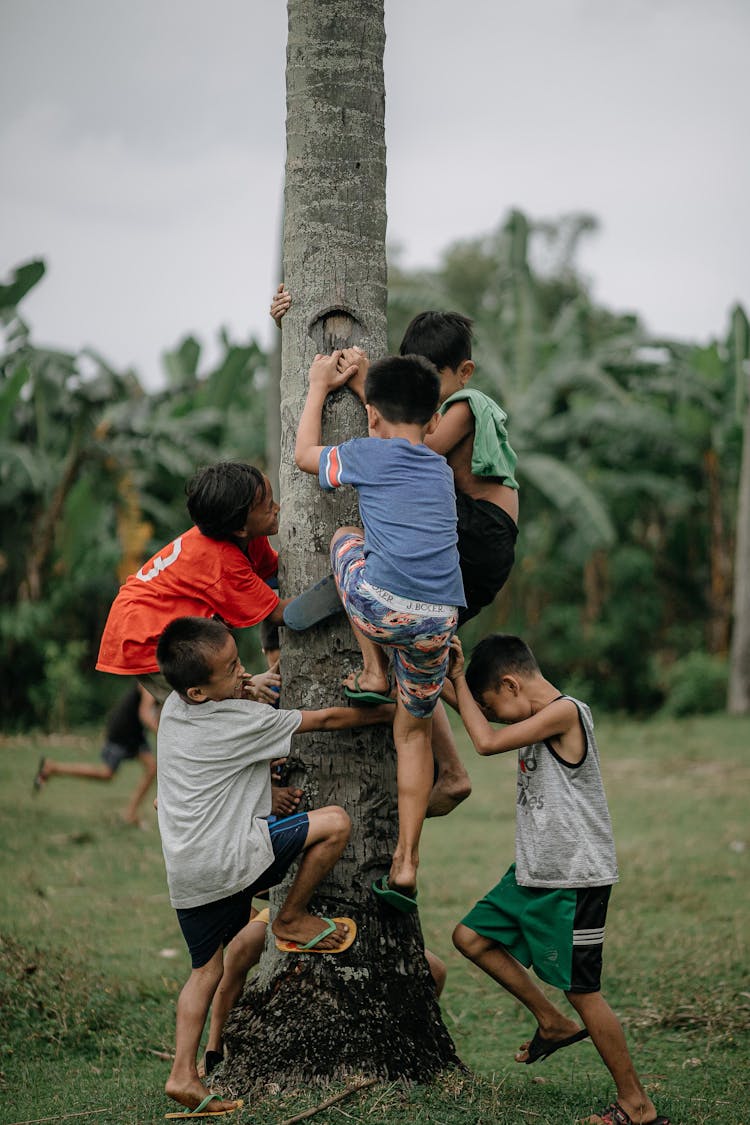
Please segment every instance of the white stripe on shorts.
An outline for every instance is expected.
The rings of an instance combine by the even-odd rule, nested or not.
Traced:
[[[603,926],[598,928],[573,930],[573,946],[593,946],[603,944],[605,929]]]
[[[399,612],[411,614],[418,616],[449,616],[457,613],[457,607],[443,604],[422,602],[403,597],[381,588],[374,586],[365,580],[360,583],[360,589],[374,597],[379,601]]]

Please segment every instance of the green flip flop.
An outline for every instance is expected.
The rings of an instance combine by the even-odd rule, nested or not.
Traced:
[[[359,687],[362,672],[357,672],[354,678],[354,688],[345,687],[344,692],[345,696],[355,702],[366,704],[378,704],[382,703],[395,704],[396,702],[395,698],[389,694],[364,690]]]
[[[275,938],[276,946],[280,951],[290,953],[303,953],[336,954],[344,952],[353,944],[357,935],[357,926],[354,920],[348,917],[338,917],[332,918],[322,917],[321,921],[325,923],[325,928],[308,942],[304,944],[292,941]],[[339,945],[329,949],[318,949],[319,944],[337,929],[338,922],[347,925],[347,935]]]
[[[165,1119],[188,1119],[196,1117],[218,1117],[230,1114],[242,1107],[243,1103],[242,1099],[236,1100],[230,1109],[218,1111],[213,1111],[206,1108],[213,1100],[223,1100],[219,1094],[214,1093],[210,1093],[192,1110],[184,1110],[177,1112],[170,1112],[165,1114]]]
[[[398,911],[408,914],[417,911],[417,890],[411,895],[392,889],[388,883],[388,875],[383,875],[380,880],[376,880],[371,884],[373,892]]]

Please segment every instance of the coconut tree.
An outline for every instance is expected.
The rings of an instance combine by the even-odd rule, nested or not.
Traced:
[[[383,57],[384,39],[383,0],[290,0],[287,60],[287,149],[284,236],[284,274],[295,301],[284,322],[281,391],[281,592],[291,595],[329,572],[328,543],[337,526],[358,521],[355,496],[338,490],[332,498],[293,466],[296,426],[306,394],[306,372],[313,356],[346,344],[359,344],[373,354],[382,354],[386,345],[385,174]],[[335,956],[278,955],[270,939],[257,976],[226,1029],[227,1077],[237,1089],[270,1080],[285,1084],[338,1077],[348,1072],[426,1080],[457,1057],[440,1017],[417,918],[385,909],[371,892],[371,882],[388,870],[396,835],[395,753],[386,727],[345,735],[310,734],[295,742],[292,781],[303,786],[309,805],[342,804],[354,822],[350,846],[312,905],[322,913],[351,915],[359,926],[357,941],[346,953]],[[344,617],[301,634],[282,636],[283,705],[315,707],[340,699],[342,676],[357,664],[358,650]],[[324,440],[332,442],[366,432],[364,411],[346,388],[330,398],[324,418]]]
[[[731,651],[728,708],[732,714],[746,714],[750,712],[750,396],[747,385],[750,350],[750,326],[743,309],[738,306],[733,310],[730,353],[736,376],[737,400],[738,411],[743,421],[743,436],[737,514],[737,535],[734,574],[733,629]]]

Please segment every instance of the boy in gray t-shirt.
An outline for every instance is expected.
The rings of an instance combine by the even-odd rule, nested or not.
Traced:
[[[277,819],[271,817],[270,761],[288,756],[292,735],[312,730],[336,730],[392,721],[393,706],[363,708],[341,707],[313,711],[281,710],[243,698],[244,672],[232,634],[220,620],[198,617],[173,619],[161,635],[156,651],[160,670],[174,690],[163,706],[157,741],[158,817],[170,896],[191,955],[193,970],[178,999],[174,1063],[165,1088],[168,1095],[188,1109],[200,1111],[210,1103],[210,1114],[232,1111],[238,1104],[207,1093],[198,1076],[196,1058],[206,1016],[219,985],[231,992],[234,976],[244,981],[246,964],[240,951],[251,923],[252,895],[280,883],[294,860],[301,856],[297,873],[271,927],[279,950],[337,955],[353,944],[357,926],[351,918],[323,919],[308,912],[310,898],[341,855],[350,835],[350,819],[342,807],[330,806]]]
[[[497,634],[480,641],[465,672],[461,642],[454,637],[448,674],[454,685],[461,717],[476,750],[483,756],[518,751],[516,815],[516,861],[501,880],[459,923],[452,937],[457,948],[527,1007],[539,1024],[532,1038],[522,1045],[515,1061],[529,1064],[590,1036],[617,1085],[617,1101],[583,1120],[594,1125],[670,1125],[667,1118],[659,1115],[643,1088],[628,1051],[621,1025],[600,991],[604,928],[610,891],[618,876],[609,812],[603,788],[591,714],[586,704],[560,693],[542,674],[529,648],[519,637]],[[526,971],[530,965],[546,983],[562,989],[583,1023],[583,1029],[552,1004]],[[510,724],[502,730],[492,727],[492,721]]]

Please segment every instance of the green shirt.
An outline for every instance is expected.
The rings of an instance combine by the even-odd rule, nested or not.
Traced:
[[[516,490],[519,486],[513,475],[518,458],[509,443],[506,427],[507,414],[487,395],[475,388],[464,388],[450,396],[440,407],[441,415],[446,413],[450,406],[459,401],[467,401],[475,420],[475,431],[472,450],[471,471],[475,476],[500,478],[503,484]]]

